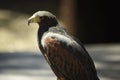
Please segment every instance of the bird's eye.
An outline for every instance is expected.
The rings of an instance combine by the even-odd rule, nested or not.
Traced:
[[[39,18],[42,19],[42,17]]]
[[[38,17],[42,20],[44,17]]]

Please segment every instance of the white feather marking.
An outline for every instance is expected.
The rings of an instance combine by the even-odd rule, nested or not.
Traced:
[[[60,41],[61,42],[67,43],[67,45],[71,45],[73,43],[78,45],[79,44],[75,41],[63,35],[57,33],[50,32],[43,34],[43,36],[41,42],[42,46],[45,47],[46,46],[45,39],[48,37],[54,37]]]
[[[38,16],[42,16],[55,17],[56,19],[56,16],[55,16],[51,13],[47,11],[39,11],[33,14],[33,15]]]

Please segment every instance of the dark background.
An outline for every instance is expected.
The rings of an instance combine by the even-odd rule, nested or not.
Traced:
[[[119,32],[119,28],[115,27],[117,25],[112,25],[116,23],[114,22],[113,21],[113,11],[114,7],[113,2],[109,1],[101,0],[74,0],[76,5],[76,12],[74,16],[76,16],[75,19],[75,24],[76,24],[74,28],[76,28],[76,37],[77,37],[84,43],[115,43],[120,42]],[[61,2],[63,0],[27,0],[14,0],[16,1],[10,0],[11,1],[5,0],[1,0],[0,3],[0,9],[6,9],[14,11],[21,13],[25,13],[31,15],[35,12],[39,10],[47,10],[58,16],[60,15],[60,9],[62,5]],[[67,0],[70,1],[72,0]]]

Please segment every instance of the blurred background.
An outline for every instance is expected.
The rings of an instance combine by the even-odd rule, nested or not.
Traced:
[[[120,76],[120,38],[119,36],[120,32],[118,27],[115,27],[115,21],[113,21],[113,10],[114,8],[111,1],[99,0],[46,0],[31,0],[27,1],[23,0],[18,0],[20,1],[14,0],[9,1],[7,0],[1,0],[0,5],[0,58],[0,80],[20,80],[18,79],[27,80],[56,80],[55,76],[46,62],[40,52],[37,43],[37,33],[38,25],[36,24],[31,24],[29,27],[27,24],[27,20],[31,15],[37,11],[42,10],[46,10],[51,12],[56,15],[59,20],[64,24],[69,32],[78,38],[79,38],[82,43],[85,44],[86,49],[87,49],[94,61],[97,69],[98,74],[101,80],[118,80],[120,79],[119,74]]]

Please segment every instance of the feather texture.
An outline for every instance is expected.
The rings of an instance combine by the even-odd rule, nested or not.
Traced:
[[[76,41],[70,36],[65,32],[63,32],[61,33],[60,29],[63,29],[61,28],[57,30],[55,30],[57,32],[53,32],[55,31],[53,30],[51,30],[45,33],[44,34],[41,40],[41,43],[44,48],[46,51],[45,53],[48,63],[50,63],[50,65],[57,77],[64,80],[81,80],[79,79],[84,80],[98,80],[97,77],[95,68],[93,63],[90,57],[87,52],[83,49],[77,41]],[[52,28],[54,29],[54,27]]]

